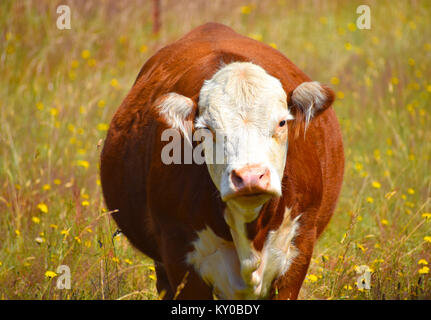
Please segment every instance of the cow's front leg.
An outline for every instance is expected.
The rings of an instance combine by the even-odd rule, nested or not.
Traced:
[[[173,298],[187,300],[192,299],[196,300],[213,299],[212,290],[202,279],[192,266],[188,265],[186,261],[187,246],[190,250],[190,246],[192,239],[188,239],[188,235],[192,234],[192,232],[185,232],[182,230],[166,228],[161,236],[162,259],[167,278],[171,289],[170,291]]]
[[[312,255],[316,236],[316,228],[314,227],[307,230],[307,227],[303,225],[295,239],[294,244],[297,249],[297,256],[295,257],[286,273],[274,281],[271,292],[271,299],[282,300],[296,300],[297,298],[308,269]]]

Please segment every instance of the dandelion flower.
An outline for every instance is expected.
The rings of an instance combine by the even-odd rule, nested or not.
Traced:
[[[57,275],[58,274],[53,271],[48,270],[48,271],[45,272],[45,275],[46,277],[51,279],[57,276]]]
[[[90,205],[89,201],[85,200],[83,201],[82,201],[81,205],[82,203],[82,206],[86,207]]]
[[[418,262],[418,264],[423,265],[428,265],[428,262],[424,259],[420,259]]]
[[[426,266],[425,266],[420,269],[418,271],[419,274],[428,274],[430,269]]]
[[[317,281],[318,279],[318,277],[316,275],[312,274],[311,274],[307,276],[307,279],[311,282],[313,283]]]
[[[97,130],[102,131],[107,131],[109,129],[109,125],[105,123],[99,123],[97,126]]]
[[[89,59],[91,55],[90,51],[88,50],[83,50],[81,53],[81,57],[86,60],[87,59]]]
[[[77,165],[82,167],[86,169],[90,168],[89,167],[89,162],[84,160],[78,160],[77,163]]]
[[[425,236],[424,239],[424,241],[431,243],[431,236]]]
[[[374,203],[374,199],[371,197],[367,197],[366,200],[368,203]]]
[[[36,108],[39,110],[43,110],[44,108],[44,104],[42,102],[38,102],[36,105]]]
[[[345,95],[344,93],[345,92],[339,91],[337,93],[337,98],[341,100],[342,99],[344,99]]]
[[[338,77],[332,77],[330,81],[331,81],[332,84],[337,85],[338,85],[340,81]]]
[[[349,31],[353,32],[356,31],[356,25],[353,23],[349,23],[348,26]]]
[[[48,213],[48,206],[44,203],[39,203],[37,206],[38,209],[43,213]]]
[[[154,275],[149,275],[149,278],[152,280],[156,281],[156,276]]]
[[[40,218],[36,217],[35,215],[33,218],[32,216],[32,221],[36,224],[40,224]]]
[[[241,8],[241,13],[244,15],[249,15],[252,11],[252,7],[247,5],[243,6]]]
[[[381,187],[381,184],[377,181],[373,181],[372,183],[372,187],[378,189],[382,188]]]
[[[427,220],[431,219],[431,213],[423,213],[422,215],[422,219],[423,218]]]
[[[124,258],[124,262],[130,265],[134,264],[133,263],[131,260],[126,258],[125,260]]]
[[[117,79],[113,78],[110,82],[110,85],[115,88],[117,88],[119,85],[119,83]]]
[[[99,108],[103,108],[104,107],[106,103],[105,100],[102,99],[98,101],[97,105]]]

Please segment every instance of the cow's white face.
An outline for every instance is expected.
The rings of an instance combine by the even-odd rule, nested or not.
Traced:
[[[244,220],[250,221],[256,217],[256,213],[263,204],[272,197],[281,195],[281,183],[285,166],[288,143],[287,122],[293,118],[287,106],[287,97],[279,80],[271,76],[259,66],[248,62],[235,62],[224,66],[210,79],[204,82],[199,95],[198,116],[194,121],[195,133],[202,130],[205,159],[210,175],[222,198],[233,211],[245,212]],[[303,82],[292,91],[291,104],[303,114],[307,124],[317,112],[330,106],[335,96],[330,89],[322,86],[317,82]],[[175,93],[169,93],[161,97],[156,107],[168,125],[181,131],[186,138],[188,135],[185,124],[193,110],[195,104],[191,99]]]
[[[288,109],[286,94],[279,80],[269,75],[260,67],[251,63],[237,62],[223,67],[209,80],[205,81],[199,95],[199,115],[195,122],[195,129],[207,130],[213,135],[214,139],[204,139],[205,157],[209,172],[214,183],[220,192],[222,200],[226,202],[234,201],[237,206],[252,209],[258,207],[272,197],[281,195],[281,180],[283,175],[287,150],[287,122],[293,118]],[[221,162],[214,153],[224,149],[224,153]]]

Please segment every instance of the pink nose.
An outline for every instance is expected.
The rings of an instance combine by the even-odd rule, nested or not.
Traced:
[[[231,175],[231,180],[233,185],[236,192],[249,194],[252,193],[259,193],[266,192],[270,185],[270,171],[268,168],[261,165],[247,165],[241,168],[232,170]]]

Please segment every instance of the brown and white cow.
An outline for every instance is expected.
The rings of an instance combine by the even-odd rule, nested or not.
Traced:
[[[344,159],[340,129],[333,108],[334,93],[328,88],[311,80],[281,53],[267,45],[240,35],[224,25],[209,23],[195,29],[179,40],[157,52],[142,68],[135,83],[112,120],[101,157],[101,178],[104,196],[110,210],[120,210],[112,216],[132,244],[155,261],[159,293],[164,289],[166,298],[174,298],[180,283],[179,299],[210,299],[214,296],[226,299],[296,299],[308,268],[314,245],[333,213],[342,184]],[[224,142],[222,162],[166,164],[161,155],[168,142],[161,138],[168,129],[182,131],[183,152],[188,146],[197,147],[197,142],[187,138],[196,131],[213,134],[213,139],[204,139],[202,144],[205,160],[209,159],[220,143]]]

